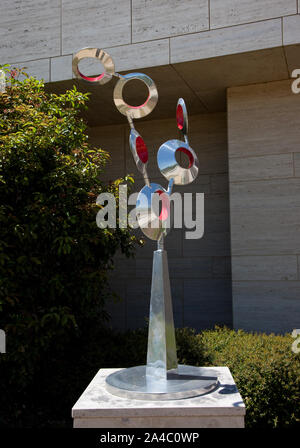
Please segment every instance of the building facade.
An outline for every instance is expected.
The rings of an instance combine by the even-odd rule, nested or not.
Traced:
[[[83,47],[101,47],[113,57],[118,72],[140,71],[150,76],[157,85],[159,96],[158,107],[145,119],[134,122],[149,148],[149,174],[152,180],[165,185],[156,163],[156,151],[164,141],[178,137],[175,116],[177,97],[184,97],[189,113],[189,136],[191,145],[198,155],[200,167],[198,179],[183,191],[205,193],[205,234],[199,241],[184,239],[184,230],[174,229],[166,240],[176,326],[191,326],[198,330],[224,324],[249,331],[290,332],[300,326],[300,126],[300,95],[292,92],[293,71],[300,68],[300,0],[20,0],[3,0],[1,4],[0,31],[0,64],[9,63],[13,66],[25,67],[28,73],[45,80],[49,91],[61,92],[75,84],[82,90],[91,92],[90,108],[87,114],[91,142],[110,152],[111,158],[103,179],[108,181],[132,172],[136,180],[135,188],[138,192],[143,183],[131,158],[128,143],[129,129],[125,118],[118,113],[112,101],[113,81],[104,86],[87,85],[73,79],[71,64],[73,54]],[[122,330],[144,326],[148,315],[154,242],[148,240],[144,247],[138,249],[136,259],[126,260],[119,255],[111,284],[122,300],[109,304],[113,326]],[[145,93],[133,83],[125,90],[129,104],[141,104]],[[83,69],[95,72],[96,66],[87,64]]]

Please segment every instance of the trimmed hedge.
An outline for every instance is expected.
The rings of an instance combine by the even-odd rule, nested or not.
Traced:
[[[246,406],[246,427],[290,427],[300,424],[300,357],[291,351],[291,346],[294,339],[289,335],[284,336],[247,333],[241,330],[236,332],[228,329],[217,329],[213,331],[206,331],[196,337],[203,348],[203,354],[206,359],[206,364],[219,365],[225,365],[229,367]]]

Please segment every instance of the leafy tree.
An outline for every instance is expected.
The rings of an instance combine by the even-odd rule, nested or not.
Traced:
[[[113,257],[119,249],[128,256],[133,254],[135,241],[127,229],[98,229],[95,219],[99,207],[95,203],[97,195],[104,191],[113,192],[117,197],[119,183],[123,181],[133,182],[132,178],[119,179],[106,185],[100,180],[108,155],[105,151],[89,146],[85,123],[79,116],[79,112],[87,107],[88,95],[73,89],[59,95],[45,93],[43,83],[26,75],[23,81],[18,80],[19,70],[10,71],[5,93],[0,93],[0,326],[7,333],[7,353],[0,356],[0,395],[3,401],[14,392],[16,403],[32,388],[42,372],[46,373],[52,360],[58,361],[69,356],[70,364],[74,363],[82,350],[83,340],[86,345],[108,317],[105,311],[105,301],[111,293],[108,287],[107,273],[113,266]],[[22,405],[12,409],[17,414],[22,411]],[[70,346],[79,348],[70,354]],[[48,378],[48,382],[54,382],[56,378]]]

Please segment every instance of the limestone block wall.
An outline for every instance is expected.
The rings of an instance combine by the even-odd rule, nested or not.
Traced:
[[[169,256],[169,265],[173,302],[175,326],[190,326],[199,329],[212,327],[216,324],[232,325],[229,215],[227,152],[227,134],[226,113],[191,115],[189,122],[189,142],[198,155],[200,166],[199,174],[195,182],[185,187],[176,187],[176,191],[205,193],[205,229],[204,238],[197,240],[188,240],[184,238],[185,230],[174,229],[166,239],[165,246]],[[112,316],[112,327],[122,329],[145,326],[149,311],[153,249],[157,249],[155,243],[145,237],[145,246],[138,249],[135,259],[129,260],[121,256],[116,257],[116,265],[111,277],[112,288],[123,300],[109,303],[109,310]],[[134,165],[128,145],[128,124],[90,128],[90,141],[109,151],[111,155],[111,160],[103,177],[104,180],[114,179],[128,173],[133,173],[136,180],[134,191],[139,191],[144,184]],[[156,161],[158,147],[166,140],[178,137],[175,118],[170,119],[136,122],[136,127],[146,141],[149,152],[149,161],[148,170],[151,180],[166,187],[167,182],[160,173]],[[143,236],[139,229],[138,236]]]
[[[2,0],[0,18],[0,63],[11,63],[16,66],[26,66],[29,73],[43,79],[47,82],[63,80],[72,78],[71,65],[72,55],[82,47],[100,47],[106,49],[116,60],[116,70],[121,71],[169,64],[284,46],[288,64],[290,59],[294,61],[295,45],[300,43],[300,9],[298,0],[163,0]]]
[[[298,123],[300,112],[300,95],[293,94],[291,90],[291,80],[231,88],[228,92],[228,137],[232,265],[233,297],[233,320],[235,328],[272,332],[290,332],[300,325],[300,130]]]

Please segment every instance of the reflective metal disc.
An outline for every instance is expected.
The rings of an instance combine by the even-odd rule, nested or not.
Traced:
[[[147,115],[152,112],[157,103],[158,99],[158,94],[156,86],[152,79],[146,75],[142,73],[131,73],[123,76],[118,81],[114,89],[113,95],[115,104],[120,113],[124,115],[129,115],[132,119],[136,119],[141,118]],[[148,89],[148,97],[142,105],[138,106],[133,106],[129,105],[124,101],[123,96],[123,88],[127,82],[134,79],[140,80],[145,83]]]
[[[167,180],[174,179],[174,183],[178,185],[183,185],[191,183],[197,177],[198,173],[198,159],[196,154],[190,146],[186,143],[182,141],[178,140],[169,140],[161,145],[158,152],[157,156],[157,160],[159,168],[161,172]],[[189,167],[185,168],[181,167],[177,161],[175,155],[177,151],[183,152],[188,156],[189,160]]]
[[[129,143],[132,154],[138,170],[142,173],[144,174],[146,169],[146,167],[148,160],[148,151],[145,143],[143,139],[139,133],[134,129],[131,129],[130,135],[129,138]]]
[[[188,130],[188,116],[186,107],[185,102],[183,98],[179,98],[177,103],[176,112],[177,128],[185,135],[186,135]]]
[[[104,51],[98,48],[84,48],[79,51],[74,57],[72,63],[72,69],[75,76],[89,82],[94,83],[104,84],[108,82],[112,77],[115,72],[115,68],[114,63],[110,55]],[[105,71],[101,74],[93,77],[82,74],[79,69],[78,65],[81,60],[87,58],[95,58],[99,60],[103,65]]]
[[[113,373],[106,378],[106,388],[111,394],[126,398],[145,400],[169,400],[189,398],[209,393],[216,389],[219,385],[218,378],[214,376],[212,371],[208,368],[197,367],[184,365],[179,365],[177,372],[172,371],[168,374],[167,379],[154,380],[146,376],[146,366],[139,366],[121,370]]]
[[[161,236],[166,234],[168,229],[170,206],[169,196],[164,188],[154,182],[149,185],[145,185],[139,193],[136,203],[136,214],[139,225],[143,233],[152,240],[158,241],[161,237]],[[162,204],[162,209],[160,213],[153,208],[153,197],[154,193],[159,193]]]

